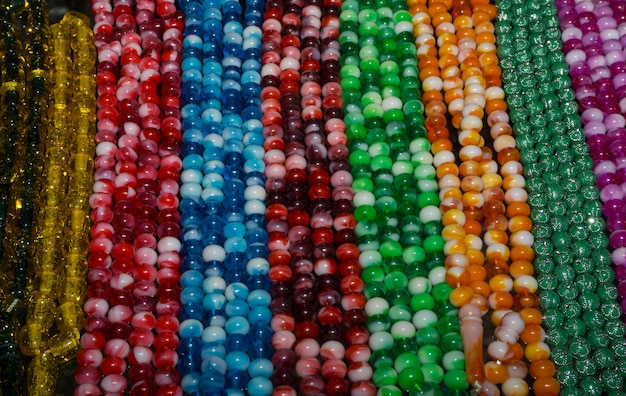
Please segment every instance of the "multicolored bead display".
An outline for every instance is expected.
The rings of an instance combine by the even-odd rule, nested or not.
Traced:
[[[4,395],[103,394],[302,396],[447,395],[618,395],[626,392],[626,179],[624,155],[626,124],[626,1],[610,0],[91,0],[92,19],[72,11],[51,27],[45,1],[14,0],[0,7],[0,244],[0,393]]]

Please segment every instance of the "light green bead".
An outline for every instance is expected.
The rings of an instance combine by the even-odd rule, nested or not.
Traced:
[[[390,307],[388,315],[392,323],[400,321],[411,321],[413,315],[409,307],[405,305],[401,304],[397,304]]]
[[[419,294],[414,294],[412,298],[410,303],[412,308],[415,312],[426,309],[427,310],[432,310],[434,307],[434,299],[430,294],[426,293],[417,293]]]
[[[364,106],[363,110],[363,114],[366,119],[370,119],[374,117],[377,117],[382,118],[384,114],[384,111],[381,104],[375,103],[371,103],[366,106]]]
[[[400,372],[398,379],[398,383],[402,389],[407,391],[412,389],[421,384],[424,383],[424,376],[420,368],[416,367],[408,367]]]
[[[362,268],[366,268],[372,266],[381,266],[383,259],[379,252],[375,251],[371,251],[365,252],[362,251],[359,256],[359,262]]]
[[[415,337],[417,342],[419,346],[428,345],[439,345],[441,340],[441,336],[437,328],[433,327],[425,327],[418,330]]]
[[[411,155],[411,162],[412,162],[414,166],[423,165],[432,165],[433,161],[433,157],[431,153],[427,151],[419,151]]]
[[[418,351],[418,356],[420,361],[423,365],[429,363],[436,364],[440,364],[442,360],[443,354],[439,346],[435,345],[425,345],[420,347]]]
[[[437,384],[441,383],[444,378],[444,371],[442,367],[436,364],[432,363],[426,363],[421,366],[421,370],[424,376],[424,380],[426,383]]]
[[[417,312],[413,315],[412,322],[417,329],[420,329],[426,327],[434,327],[437,325],[438,319],[437,315],[431,310],[422,310]]]
[[[377,368],[373,373],[372,380],[377,388],[395,388],[399,393],[399,389],[396,387],[398,375],[396,371],[392,367],[385,366]],[[389,395],[393,395],[398,394],[392,392],[382,393],[382,394]],[[377,393],[381,394],[381,390]],[[397,395],[401,396],[401,393]]]
[[[396,97],[396,98],[400,96],[401,94],[401,90],[399,86],[389,85],[383,87],[381,91],[381,95],[383,98]]]
[[[363,9],[365,10],[361,10],[358,14],[358,23],[363,24],[367,22],[375,22],[377,19],[377,15],[375,11],[371,9]]]
[[[341,67],[340,72],[340,76],[344,79],[350,76],[358,78],[360,75],[360,69],[355,65],[345,65]]]
[[[381,74],[381,75],[386,74],[398,74],[399,70],[398,64],[394,61],[390,60],[386,60],[381,63],[379,70]]]
[[[366,191],[370,192],[373,191],[374,185],[373,180],[369,178],[363,177],[358,177],[354,179],[352,186],[355,192],[359,191]],[[373,206],[373,202],[372,205],[370,206]]]
[[[434,180],[436,176],[436,171],[433,165],[431,164],[423,164],[416,166],[414,171],[413,174],[418,180]]]
[[[465,358],[463,352],[459,351],[449,351],[443,355],[442,362],[443,367],[446,371],[458,369],[456,370],[463,370],[465,367]]]
[[[379,396],[403,396],[403,393],[397,386],[387,385],[379,388],[376,395]],[[396,375],[396,382],[397,384],[397,372]],[[375,383],[378,388],[379,385]]]
[[[365,190],[363,191],[359,191],[355,193],[353,200],[354,206],[357,207],[363,206],[365,205],[370,206],[374,206],[376,201],[374,194],[370,191]]]
[[[400,160],[395,162],[392,166],[392,173],[396,176],[403,174],[409,174],[413,173],[414,169],[414,168],[413,164],[409,161],[405,160]]]
[[[391,152],[391,150],[388,144],[384,142],[378,142],[371,144],[368,150],[369,155],[373,158],[377,157],[378,156],[389,156]]]
[[[385,350],[389,350],[393,347],[394,343],[393,336],[389,332],[383,331],[379,331],[371,334],[368,343],[372,351]]]
[[[424,261],[426,256],[425,250],[419,246],[412,246],[405,249],[402,254],[403,261],[407,264],[412,264]]]
[[[394,361],[394,368],[398,373],[409,367],[420,367],[420,362],[418,357],[416,353],[405,352],[398,355]]]
[[[382,242],[380,248],[380,252],[383,258],[399,257],[402,252],[402,247],[400,243],[393,241],[389,240]]]
[[[384,298],[380,297],[374,297],[366,302],[365,307],[365,312],[369,318],[376,315],[387,314],[389,310],[389,304]]]
[[[447,271],[445,267],[435,267],[429,272],[429,276],[428,276],[430,283],[434,286],[445,282],[446,276]]]
[[[429,293],[432,289],[432,285],[428,279],[424,277],[414,277],[409,282],[408,289],[411,295],[415,295],[421,293]]]
[[[438,207],[429,205],[421,209],[419,215],[420,219],[423,223],[427,223],[431,221],[441,221],[442,215],[440,210]]]
[[[411,322],[407,321],[398,321],[391,326],[391,332],[392,336],[396,339],[407,338],[412,338],[415,336],[416,332],[415,326]]]
[[[438,190],[438,185],[436,180],[417,180],[417,187],[418,191],[423,193],[426,192],[437,192]]]
[[[373,91],[369,91],[365,93],[364,93],[361,98],[361,102],[363,106],[366,106],[370,104],[382,104],[382,99],[381,95],[377,92]]]
[[[393,11],[388,7],[381,7],[376,10],[377,11],[377,15],[379,19],[388,18],[393,18]]]
[[[422,137],[412,140],[409,146],[409,149],[411,153],[423,152],[429,152],[431,147],[430,142],[425,138]]]
[[[388,289],[405,289],[408,284],[408,279],[407,275],[402,272],[398,271],[393,271],[386,276],[384,282]],[[400,245],[398,244],[399,248],[402,249]],[[389,256],[392,257],[398,257],[396,256]],[[385,244],[385,241],[381,246]]]

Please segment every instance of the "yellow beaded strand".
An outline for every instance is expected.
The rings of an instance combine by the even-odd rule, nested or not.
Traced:
[[[38,234],[38,250],[35,259],[36,284],[35,298],[30,307],[22,345],[23,351],[34,356],[28,370],[28,390],[31,395],[48,395],[54,393],[59,364],[66,362],[75,356],[79,348],[80,330],[83,324],[82,302],[85,291],[86,260],[88,248],[89,212],[88,199],[90,195],[93,168],[95,117],[95,52],[89,21],[84,15],[71,12],[65,15],[60,23],[52,26],[54,65],[50,102],[49,147],[47,152],[44,189],[45,205],[40,214],[40,226]],[[54,322],[58,331],[55,335],[48,334]]]

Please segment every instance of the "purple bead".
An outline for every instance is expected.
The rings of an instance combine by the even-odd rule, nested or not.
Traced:
[[[614,267],[615,277],[617,282],[619,282],[626,281],[626,266],[622,265],[618,265]]]
[[[623,266],[626,262],[626,247],[622,247],[615,249],[612,253],[612,259],[613,263],[617,266]]]
[[[614,184],[613,184],[606,186],[601,190],[600,195],[602,202],[606,202],[610,200],[617,199],[621,200],[624,196],[622,189],[618,185]]]
[[[616,249],[622,247],[626,247],[626,230],[621,229],[615,231],[610,234],[609,239],[609,243],[612,249]],[[620,267],[616,267],[616,269],[618,268]]]
[[[623,201],[620,199],[611,199],[604,202],[603,207],[603,214],[607,217],[614,216],[620,213],[622,207]]]
[[[566,54],[567,53],[572,50],[576,49],[581,50],[583,49],[583,45],[581,40],[573,38],[569,38],[563,45],[563,50]]]
[[[585,62],[584,61],[580,61],[570,66],[570,73],[572,77],[577,77],[582,75],[587,77],[587,79],[590,72],[590,68],[589,65]]]
[[[611,217],[607,217],[606,222],[606,227],[609,232],[614,232],[618,230],[624,230],[626,227],[626,216],[617,214],[617,215]]]
[[[619,283],[618,282],[617,289],[619,295],[622,299],[626,297],[626,282],[624,281],[623,281]]]
[[[599,121],[589,121],[584,127],[585,136],[589,137],[594,135],[598,135],[598,134],[602,135],[606,134],[606,129],[605,124]]]
[[[626,72],[626,62],[624,61],[619,60],[609,65],[609,69],[611,70],[612,75],[616,76],[617,75]],[[621,86],[624,84],[620,85]]]
[[[620,42],[616,39],[612,39],[606,41],[602,43],[602,48],[605,53],[606,54],[611,53],[611,52],[620,50],[622,47]]]
[[[619,184],[626,182],[626,168],[620,168],[615,170],[615,182]]]
[[[602,173],[604,174],[597,175],[596,178],[596,186],[600,189],[601,189],[610,184],[612,184],[616,183],[616,179],[615,174],[611,173]]]
[[[579,99],[579,106],[582,111],[586,110],[590,108],[594,108],[598,107],[597,99],[593,96],[589,96],[585,97],[581,98],[583,99]]]
[[[622,157],[620,158],[626,157],[626,139],[620,138],[621,139],[616,139],[612,141],[609,145],[609,148],[612,155],[617,158]]]
[[[598,19],[599,23],[603,16],[604,17],[611,17],[615,14],[611,8],[608,4],[604,4],[595,7],[594,13]],[[614,18],[609,18],[612,19],[614,22]]]
[[[616,127],[618,128],[613,128],[608,130],[606,136],[609,140],[620,139],[626,139],[626,128],[622,127]]]

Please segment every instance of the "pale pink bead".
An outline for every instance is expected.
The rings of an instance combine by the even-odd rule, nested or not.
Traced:
[[[373,371],[371,366],[366,362],[355,362],[350,365],[348,369],[347,377],[353,382],[364,381],[368,381],[371,379]]]
[[[295,347],[295,351],[298,356],[302,358],[303,357],[316,357],[320,352],[320,348],[319,343],[315,340],[311,338],[305,338],[298,341]]]
[[[346,350],[343,344],[337,341],[327,341],[321,345],[320,352],[320,356],[325,360],[338,359],[342,359],[345,355]]]
[[[100,298],[89,298],[84,304],[83,309],[86,315],[93,316],[91,315],[105,316],[109,309],[109,304],[107,300]]]
[[[330,213],[322,212],[321,213],[317,213],[312,216],[311,219],[311,226],[314,228],[318,228],[327,227],[329,228],[333,226],[333,219]]]
[[[179,170],[183,169],[182,168],[182,159],[177,155],[166,155],[168,156],[164,156],[161,160],[161,166],[168,166],[173,167]]]
[[[116,119],[115,121],[109,118],[105,118],[105,119],[98,120],[97,125],[97,129],[100,130],[104,130],[109,131],[113,133],[116,133],[119,129],[119,127]]]
[[[121,375],[117,374],[111,374],[106,376],[102,379],[100,383],[100,387],[104,393],[108,394],[113,393],[121,393],[125,390],[127,385],[127,381],[125,377]]]
[[[524,379],[512,377],[510,377],[501,385],[502,393],[506,396],[524,396],[529,394],[529,386]]]
[[[124,340],[117,338],[108,340],[104,347],[104,351],[107,356],[113,356],[125,359],[130,351],[130,347],[128,343]]]
[[[97,268],[89,271],[88,276],[88,282],[93,283],[99,281],[105,282],[109,282],[112,276],[111,271],[107,268]],[[110,267],[112,261],[109,256],[105,261],[105,266]]]
[[[143,247],[138,249],[134,252],[133,258],[137,264],[147,264],[152,265],[156,264],[157,254],[154,249],[152,249],[147,247]]]
[[[298,71],[300,70],[300,63],[295,56],[297,49],[291,47],[283,48],[283,52],[289,52],[290,56],[286,56],[281,60],[280,64],[280,68],[283,72],[285,70],[292,69]]]
[[[296,390],[289,386],[285,385],[281,385],[273,389],[272,394],[272,396],[297,396],[297,394]]]
[[[353,178],[350,172],[344,170],[340,170],[336,172],[331,176],[331,183],[333,187],[338,187],[351,186],[352,182],[353,182]]]
[[[120,290],[124,289],[128,287],[134,283],[134,281],[133,277],[127,274],[121,273],[117,273],[119,274],[116,274],[111,277],[110,284],[111,288],[112,288],[116,290]]]
[[[369,380],[364,380],[353,383],[350,390],[350,396],[375,396],[377,393],[377,389],[373,383]]]
[[[160,253],[167,252],[179,252],[182,246],[180,240],[174,237],[168,236],[160,239],[157,245],[157,249]]]
[[[296,341],[296,336],[290,331],[282,330],[274,333],[272,337],[272,346],[276,349],[291,349],[295,345]]]
[[[338,359],[331,359],[326,361],[322,365],[321,370],[322,374],[326,379],[337,378],[345,378],[347,371],[347,366],[342,360]]]
[[[93,384],[82,383],[75,388],[74,391],[73,395],[76,396],[100,396],[101,394],[100,388],[97,385]]]
[[[116,155],[118,147],[114,143],[104,141],[106,142],[99,142],[96,146],[95,152],[96,156],[101,157],[113,158]]]
[[[292,155],[288,157],[287,157],[285,161],[285,166],[287,170],[300,169],[306,169],[307,163],[307,159],[300,155]]]
[[[272,164],[268,166],[267,166],[265,171],[265,175],[268,180],[271,179],[283,179],[286,177],[287,171],[284,165],[280,164]]]
[[[626,247],[619,247],[612,252],[612,261],[617,265],[622,265],[626,264]]]
[[[502,110],[496,110],[487,116],[487,124],[491,127],[495,125],[500,122],[509,124],[510,120],[507,112]]]
[[[105,48],[105,49],[100,50],[98,54],[98,60],[100,63],[107,62],[111,62],[117,64],[118,54],[113,50],[109,48]]]
[[[487,396],[500,396],[500,391],[498,387],[494,384],[488,381],[486,381],[481,384],[481,393],[483,393]]]
[[[327,135],[327,140],[328,144],[332,146],[337,145],[346,145],[348,141],[347,136],[344,131],[345,131],[345,124],[337,119],[331,119],[326,124],[326,130],[334,130]]]
[[[304,377],[318,374],[320,372],[321,364],[317,358],[313,357],[305,357],[298,360],[295,367],[296,372],[300,377],[304,378]]]
[[[264,160],[267,165],[278,164],[283,164],[285,161],[286,157],[284,152],[280,150],[274,149],[270,149],[272,150],[269,150],[265,153]]]
[[[90,234],[95,238],[100,237],[111,238],[115,232],[115,231],[112,225],[108,223],[96,223],[91,227]]]
[[[161,252],[158,257],[157,261],[157,265],[161,268],[168,268],[179,269],[181,261],[180,255],[176,252],[171,252]]]
[[[153,358],[156,364],[157,358],[159,363],[158,365],[162,367],[164,366],[167,368],[158,370],[155,374],[154,379],[155,384],[160,387],[175,384],[178,378],[178,375],[172,372],[169,368],[174,368],[177,364],[179,359],[178,355],[175,350],[169,349],[163,349],[156,352]],[[182,395],[182,389],[178,392]]]
[[[117,305],[110,308],[107,315],[110,321],[113,323],[119,322],[128,323],[133,316],[133,312],[131,308],[127,306],[123,305]]]
[[[142,280],[135,283],[135,286],[133,290],[133,294],[137,297],[147,296],[148,297],[154,297],[157,293],[157,286],[154,282],[146,281]]]
[[[513,355],[513,353],[505,342],[501,341],[495,341],[490,343],[487,349],[488,354],[492,359],[501,361],[505,360],[509,360]]]
[[[293,331],[295,328],[295,321],[293,317],[288,315],[282,314],[277,314],[272,317],[270,324],[273,331],[276,332],[283,330],[286,331]]]
[[[159,194],[162,195],[171,196],[175,196],[179,193],[180,186],[176,180],[172,179],[166,179],[164,180],[160,180],[159,187]]]
[[[519,334],[508,327],[500,326],[495,329],[494,335],[497,339],[511,345],[517,342],[519,338]]]
[[[132,348],[129,357],[129,359],[136,361],[139,364],[148,364],[152,361],[153,353],[150,348],[143,346],[136,346]]]
[[[525,362],[518,360],[516,360],[506,365],[510,377],[519,378],[523,379],[524,377],[525,379],[528,374],[528,368]]]
[[[134,328],[147,329],[153,329],[155,325],[156,321],[155,317],[152,313],[148,312],[138,312],[132,316],[130,323]]]

